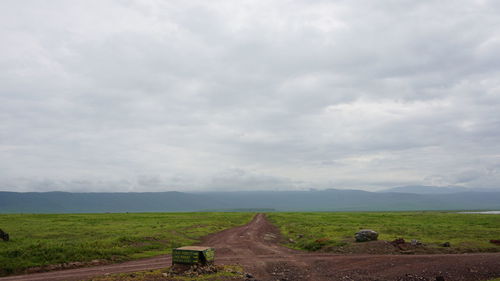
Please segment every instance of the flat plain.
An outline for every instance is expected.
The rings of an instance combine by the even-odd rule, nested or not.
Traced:
[[[0,243],[0,276],[23,272],[29,268],[38,268],[43,272],[45,266],[79,262],[90,263],[86,264],[77,263],[72,265],[78,266],[116,262],[153,256],[168,253],[175,247],[196,243],[203,236],[228,228],[244,224],[251,220],[254,214],[246,213],[116,213],[112,214],[0,214],[0,228],[10,234],[10,241]]]
[[[398,238],[402,238],[409,242],[417,240],[426,246],[415,249],[427,253],[456,253],[479,252],[500,252],[500,246],[488,242],[493,239],[500,239],[500,215],[476,214],[463,214],[452,212],[327,212],[309,212],[307,213],[270,213],[268,216],[272,223],[278,226],[283,236],[288,239],[286,246],[296,249],[313,251],[320,250],[335,252],[346,252],[353,251],[361,253],[371,249],[349,247],[353,245],[355,232],[361,229],[373,229],[379,233],[379,240],[393,241]],[[383,247],[374,248],[372,253],[383,253]],[[449,242],[452,247],[441,247],[444,242]]]
[[[300,280],[311,275],[308,280],[335,280],[349,276],[359,280],[372,280],[376,276],[382,280],[392,280],[406,274],[420,274],[429,280],[442,273],[454,280],[489,280],[493,277],[498,277],[498,253],[461,255],[465,252],[500,252],[500,246],[490,243],[489,239],[497,239],[500,232],[500,215],[460,214],[449,212],[397,212],[319,213],[271,213],[255,216],[251,213],[149,213],[127,214],[31,215],[0,215],[0,227],[11,233],[12,240],[1,245],[0,252],[0,262],[4,275],[24,272],[32,272],[33,266],[37,267],[63,263],[99,260],[103,264],[136,259],[140,260],[120,264],[96,266],[88,269],[61,271],[38,275],[13,276],[11,280],[23,280],[29,276],[46,280],[79,280],[84,277],[113,273],[136,272],[128,275],[118,275],[116,280],[140,280],[144,277],[138,271],[165,268],[171,261],[168,254],[173,247],[199,243],[216,248],[218,264],[227,265],[239,264],[263,280],[271,280],[273,276],[283,274],[290,280]],[[409,241],[414,238],[424,244],[413,249],[423,252],[384,252],[380,245],[395,249],[388,241],[402,237]],[[381,241],[361,243],[354,243],[353,234],[361,228],[370,228],[379,231]],[[243,278],[229,274],[228,280],[238,280]],[[343,267],[343,271],[329,271],[325,269]],[[151,276],[153,281],[161,272],[153,272]],[[450,242],[451,247],[440,246],[444,242]],[[359,266],[363,267],[365,272],[360,276]],[[94,265],[83,263],[74,267]],[[392,268],[390,272],[386,271],[388,265]],[[139,258],[155,256],[144,260]]]

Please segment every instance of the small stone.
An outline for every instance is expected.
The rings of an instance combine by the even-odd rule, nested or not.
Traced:
[[[405,244],[405,240],[402,238],[398,238],[390,242],[392,245],[398,245]]]
[[[369,229],[364,229],[359,231],[355,234],[355,235],[356,242],[363,242],[370,241],[374,241],[378,239],[378,234],[376,231]]]
[[[443,247],[451,247],[451,246],[450,242],[446,242],[440,245]]]
[[[412,240],[411,241],[411,245],[414,246],[418,246],[423,244],[418,240],[414,239]]]
[[[249,273],[246,273],[245,276],[247,278],[253,278],[253,275]]]
[[[1,229],[0,230],[0,239],[2,239],[4,241],[9,241],[9,234],[5,232]]]

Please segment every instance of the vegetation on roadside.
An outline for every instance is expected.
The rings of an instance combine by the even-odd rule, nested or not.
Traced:
[[[28,268],[38,267],[42,272],[45,266],[57,264],[66,264],[70,262],[88,262],[92,264],[103,262],[121,261],[170,253],[172,248],[197,243],[202,236],[247,223],[254,215],[250,213],[117,213],[109,214],[0,214],[0,228],[10,234],[10,242],[0,241],[0,276],[23,272]]]
[[[222,266],[218,266],[218,270],[216,273],[204,274],[193,276],[185,276],[181,275],[175,276],[169,276],[164,272],[168,272],[168,268],[166,269],[145,271],[121,274],[114,274],[106,276],[97,277],[89,280],[90,281],[240,281],[245,280],[244,277],[243,268],[238,265],[226,265]]]
[[[372,229],[379,232],[379,239],[390,241],[399,238],[405,238],[409,243],[413,238],[426,244],[426,248],[432,252],[432,249],[444,252],[487,252],[500,251],[500,246],[488,242],[492,239],[500,239],[500,215],[462,214],[448,212],[351,212],[353,213],[341,212],[327,213],[322,211],[313,213],[269,213],[268,218],[279,227],[282,233],[289,241],[286,245],[292,248],[312,251],[319,250],[339,251],[354,244],[354,234],[361,229]],[[451,247],[445,249],[439,245],[445,242],[450,242]]]

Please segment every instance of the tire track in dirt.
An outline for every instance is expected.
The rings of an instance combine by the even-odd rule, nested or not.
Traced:
[[[220,264],[240,264],[258,280],[265,281],[297,281],[307,280],[320,281],[333,280],[380,281],[395,280],[399,281],[436,280],[436,276],[443,276],[446,281],[474,281],[487,280],[494,277],[500,277],[500,253],[433,255],[347,255],[320,253],[307,253],[287,248],[280,245],[281,239],[279,229],[270,223],[263,214],[257,214],[251,222],[246,225],[225,230],[205,237],[202,241],[202,245],[216,247],[216,262]],[[123,273],[163,268],[171,265],[171,258],[169,254],[155,257],[116,264],[40,273],[6,277],[0,278],[0,281],[39,281],[84,280],[92,277],[106,274]]]
[[[279,278],[287,280],[313,280],[309,268],[299,257],[302,252],[283,247],[279,243],[281,239],[279,229],[268,221],[264,214],[258,214],[250,223],[244,226],[226,230],[219,233],[210,235],[203,239],[202,244],[216,248],[217,255],[221,255],[226,258],[220,261],[222,263],[229,261],[228,263],[235,263],[236,261],[260,280],[275,280]],[[283,267],[283,270],[274,270],[278,266]],[[286,263],[286,267],[280,265],[284,260]]]

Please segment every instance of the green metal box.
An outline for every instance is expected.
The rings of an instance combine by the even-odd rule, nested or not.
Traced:
[[[214,262],[215,255],[215,251],[212,247],[196,246],[187,246],[178,248],[172,250],[172,264],[209,264]]]

